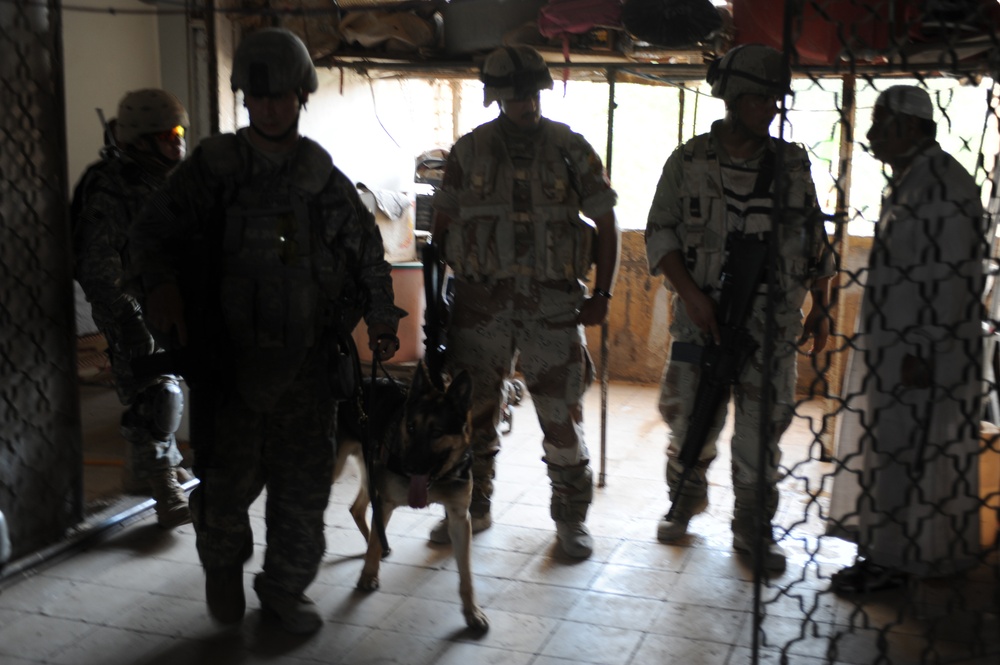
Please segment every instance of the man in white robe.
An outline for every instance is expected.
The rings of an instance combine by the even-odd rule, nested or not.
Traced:
[[[978,463],[981,379],[981,318],[983,214],[979,187],[965,169],[936,143],[932,101],[924,89],[899,84],[884,91],[877,100],[868,139],[874,156],[892,168],[873,244],[838,429],[838,444],[828,533],[858,540],[858,562],[834,574],[832,589],[843,594],[899,586],[909,578],[948,576],[976,564],[979,539]]]

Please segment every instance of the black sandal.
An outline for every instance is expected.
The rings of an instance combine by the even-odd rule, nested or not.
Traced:
[[[830,588],[834,593],[847,594],[873,592],[894,589],[905,585],[907,578],[907,574],[861,559],[853,565],[832,574]]]

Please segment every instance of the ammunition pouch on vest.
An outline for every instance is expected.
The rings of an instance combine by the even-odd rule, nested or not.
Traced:
[[[802,304],[812,282],[817,276],[818,261],[822,251],[822,224],[820,212],[815,206],[815,194],[808,168],[801,167],[808,162],[804,150],[796,144],[787,143],[782,146],[784,150],[784,175],[776,172],[765,192],[755,192],[748,201],[742,232],[748,236],[766,237],[774,225],[772,211],[777,209],[778,229],[777,275],[779,288],[788,307],[797,310]],[[684,146],[684,166],[680,194],[684,221],[682,234],[683,254],[688,269],[697,284],[718,291],[725,255],[729,214],[724,194],[721,172],[708,134],[695,137]],[[782,201],[773,201],[775,184],[782,177]]]
[[[495,122],[483,125],[472,132],[474,153],[459,200],[458,216],[446,235],[443,248],[445,259],[459,277],[475,280],[507,278],[522,275],[545,281],[584,279],[593,263],[596,231],[593,226],[579,217],[580,199],[575,186],[566,148],[571,136],[570,128],[559,123],[546,123],[550,130],[540,133],[536,156],[528,169],[516,169],[508,155],[501,133]],[[532,210],[524,212],[513,212],[515,182],[529,183]],[[529,255],[518,257],[517,246],[530,246]]]

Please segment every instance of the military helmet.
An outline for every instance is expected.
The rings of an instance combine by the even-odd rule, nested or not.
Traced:
[[[706,76],[706,81],[711,84],[711,95],[729,103],[734,102],[741,94],[784,95],[790,92],[790,72],[781,53],[773,48],[759,44],[744,44],[736,47],[727,52],[723,57],[712,62]]]
[[[318,87],[317,73],[305,44],[290,30],[278,28],[265,28],[247,35],[240,43],[234,56],[231,78],[232,90],[242,89],[245,94],[264,96],[292,91],[315,92]]]
[[[126,93],[120,102],[115,123],[115,135],[118,141],[125,144],[133,144],[140,136],[170,130],[178,126],[186,128],[190,125],[188,113],[177,97],[163,89],[143,89]]]
[[[544,58],[537,50],[529,46],[517,45],[498,48],[487,57],[483,64],[480,77],[484,85],[484,107],[488,107],[495,101],[520,98],[544,89],[553,89],[553,81]]]

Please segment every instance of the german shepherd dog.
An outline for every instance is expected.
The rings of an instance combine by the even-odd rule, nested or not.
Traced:
[[[374,449],[381,451],[372,465],[372,480],[379,499],[383,524],[387,524],[395,507],[406,505],[415,508],[426,508],[431,502],[445,506],[460,579],[459,591],[466,624],[476,631],[488,630],[488,619],[475,601],[471,569],[471,524],[469,510],[472,492],[470,426],[472,382],[467,372],[460,372],[443,391],[436,388],[421,361],[408,388],[393,379],[363,380],[365,395],[374,390],[373,399],[365,399],[371,410],[367,415]],[[340,476],[349,458],[355,458],[361,471],[361,487],[349,512],[368,543],[364,565],[357,587],[368,591],[377,590],[380,561],[385,553],[375,525],[369,530],[365,517],[370,500],[362,450],[368,424],[363,422],[356,406],[352,408],[345,402],[340,410],[337,430],[338,452],[334,479]]]

